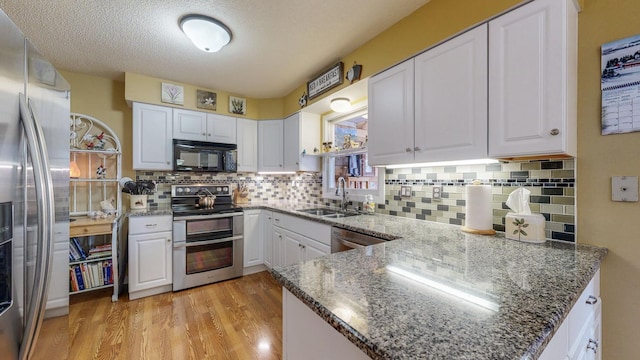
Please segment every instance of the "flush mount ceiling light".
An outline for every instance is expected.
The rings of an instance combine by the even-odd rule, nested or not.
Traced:
[[[202,15],[191,14],[181,18],[180,23],[180,27],[182,30],[190,39],[196,47],[205,52],[216,52],[230,42],[231,38],[231,32],[229,28],[221,22],[213,18]]]
[[[350,101],[348,98],[344,98],[340,97],[342,98],[335,98],[331,100],[330,107],[334,112],[344,112],[350,109],[351,105]]]

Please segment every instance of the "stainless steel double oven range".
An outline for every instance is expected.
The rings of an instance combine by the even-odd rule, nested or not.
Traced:
[[[188,184],[190,185],[172,185],[171,189],[173,218],[173,290],[175,291],[229,279],[242,276],[243,268],[243,213],[241,208],[236,207],[233,203],[231,195],[232,191],[230,185]],[[209,195],[215,195],[214,207],[199,206],[200,198]]]

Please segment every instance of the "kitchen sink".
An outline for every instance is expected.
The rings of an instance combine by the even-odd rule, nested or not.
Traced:
[[[325,215],[322,217],[329,218],[341,218],[354,216],[359,215],[358,213],[346,212],[340,212],[338,213],[331,214],[327,215]]]
[[[327,218],[340,218],[354,216],[359,214],[355,212],[346,212],[338,210],[329,209],[323,208],[313,208],[311,209],[298,209],[297,211],[305,213],[312,215],[321,216]]]
[[[313,208],[311,209],[301,209],[297,210],[297,211],[313,215],[321,216],[334,215],[338,212],[330,209],[318,208]]]

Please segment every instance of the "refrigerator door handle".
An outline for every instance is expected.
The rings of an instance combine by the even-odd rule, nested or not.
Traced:
[[[51,257],[53,249],[53,230],[55,209],[53,195],[53,184],[48,153],[43,131],[37,120],[34,110],[27,101],[25,95],[20,93],[20,112],[29,151],[31,156],[33,168],[37,208],[38,235],[37,242],[37,255],[35,267],[35,273],[33,297],[25,310],[26,323],[22,341],[20,345],[20,359],[27,359],[31,357],[39,329],[42,323],[46,306],[45,302],[48,291],[52,264]]]

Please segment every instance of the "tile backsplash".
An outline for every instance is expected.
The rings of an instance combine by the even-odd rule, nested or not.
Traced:
[[[521,186],[531,191],[530,203],[532,212],[544,214],[546,221],[546,238],[574,242],[575,238],[575,163],[574,159],[499,163],[486,165],[473,165],[386,169],[385,182],[385,203],[377,205],[376,212],[386,214],[459,225],[465,224],[465,186],[475,180],[492,185],[493,197],[493,226],[496,231],[505,231],[504,217],[509,210],[504,203],[511,192]],[[156,180],[158,191],[149,197],[149,208],[170,204],[170,185],[182,183],[244,184],[248,187],[250,201],[293,200],[315,205],[335,205],[335,200],[322,199],[322,178],[320,174],[268,175],[259,175],[251,173],[222,174],[153,172],[137,171],[136,178],[142,180]],[[432,189],[435,184],[443,187],[442,197],[439,201],[432,199]],[[400,196],[401,186],[411,186],[411,195],[406,197]],[[359,202],[352,205],[363,206]]]
[[[474,165],[393,169],[387,169],[385,179],[385,204],[379,204],[377,212],[387,214],[460,225],[465,225],[465,186],[477,179],[483,184],[492,185],[493,201],[493,228],[497,231],[505,231],[504,217],[509,210],[505,203],[510,193],[518,187],[523,187],[531,191],[530,206],[533,213],[541,213],[546,219],[545,233],[547,238],[575,242],[575,159],[500,163],[485,165]],[[432,189],[434,185],[442,185],[442,200],[432,200]],[[411,186],[411,196],[407,197],[400,196],[401,186]]]

